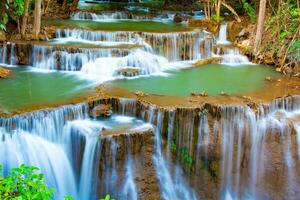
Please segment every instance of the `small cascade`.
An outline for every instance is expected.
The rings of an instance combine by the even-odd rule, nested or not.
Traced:
[[[132,42],[152,47],[154,52],[165,57],[170,61],[191,60],[200,59],[211,57],[211,52],[212,48],[213,40],[208,34],[201,31],[186,32],[168,33],[152,33],[118,32],[113,32],[91,31],[76,29],[66,29],[62,30],[56,30],[56,38],[72,38],[81,40],[98,41]]]
[[[247,57],[241,54],[239,49],[237,48],[226,48],[224,52],[221,56],[223,60],[222,59],[222,64],[233,65],[250,64],[252,64],[251,63]]]
[[[77,49],[67,48],[61,48],[50,46],[40,46],[34,45],[33,50],[32,61],[32,65],[38,68],[55,70],[74,71],[80,71],[83,66],[90,62],[95,62],[96,59],[102,57],[122,57],[128,54],[129,50],[127,49],[103,48],[87,49],[81,48]]]
[[[71,152],[65,145],[66,135],[64,134],[64,125],[68,119],[69,120],[84,118],[87,113],[86,105],[82,104],[74,106],[66,106],[56,109],[45,110],[17,116],[8,119],[0,118],[1,142],[0,154],[1,155],[0,163],[3,167],[4,171],[8,172],[11,168],[16,167],[23,163],[29,165],[38,166],[46,176],[46,182],[50,187],[54,188],[56,192],[54,196],[55,199],[61,199],[67,195],[71,195],[77,200],[77,192],[76,175],[73,169],[72,164],[69,159],[70,155],[66,152]],[[4,155],[11,155],[8,157]]]
[[[102,77],[104,81],[108,80],[112,80],[115,75],[117,75],[118,70],[131,68],[140,70],[139,75],[148,75],[159,72],[163,71],[167,67],[168,61],[163,57],[152,54],[139,49],[133,50],[130,54],[124,57],[120,57],[116,58],[112,57],[98,58],[93,62],[88,63],[82,67],[81,72],[92,75],[96,75]],[[110,67],[107,67],[108,62]]]
[[[79,11],[81,12],[74,13],[72,14],[71,19],[74,20],[85,20],[102,21],[112,20],[121,19],[130,19],[131,17],[132,16],[128,13],[124,12],[120,12],[104,13],[99,14],[87,12]]]
[[[3,43],[1,48],[0,49],[0,64],[8,65],[12,66],[17,64],[16,53],[16,44],[14,43]]]
[[[225,24],[221,24],[219,33],[218,37],[217,44],[221,44],[223,45],[230,44],[230,43],[227,39],[227,23],[223,23]]]
[[[219,33],[217,41],[217,45],[214,48],[215,54],[223,59],[221,64],[232,65],[238,65],[247,64],[251,64],[251,63],[247,57],[242,54],[241,53],[239,49],[235,47],[230,45],[232,43],[231,42],[227,40],[227,24],[225,23],[226,24],[221,24]]]

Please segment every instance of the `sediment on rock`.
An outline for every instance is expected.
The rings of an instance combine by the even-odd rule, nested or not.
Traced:
[[[5,79],[3,78],[7,78],[11,75],[11,71],[7,69],[0,67],[0,79],[2,78]]]

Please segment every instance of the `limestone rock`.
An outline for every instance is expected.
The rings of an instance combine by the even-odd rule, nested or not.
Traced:
[[[199,29],[203,29],[207,30],[212,33],[218,33],[219,29],[219,24],[217,22],[207,19],[189,19],[188,22],[190,26],[198,27]]]
[[[206,91],[202,91],[200,94],[201,97],[205,97],[208,96],[207,92]]]
[[[194,66],[199,66],[215,63],[219,63],[223,60],[222,59],[221,57],[213,57],[206,59],[202,59],[197,61],[192,65]]]
[[[7,69],[0,67],[0,80],[2,78],[6,78],[10,76],[11,75],[11,71]]]
[[[119,75],[122,75],[127,77],[131,77],[139,75],[141,72],[141,70],[137,68],[123,68],[125,69],[121,69],[117,71],[118,76]]]
[[[110,117],[112,113],[111,106],[112,105],[99,104],[101,105],[99,105],[95,107],[90,111],[90,115],[93,117]]]
[[[267,81],[271,81],[272,79],[272,78],[268,76],[269,77],[265,77],[266,82]]]

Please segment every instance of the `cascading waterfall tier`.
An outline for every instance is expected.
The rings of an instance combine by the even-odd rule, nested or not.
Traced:
[[[128,42],[133,42],[144,45],[148,44],[147,46],[152,48],[154,52],[165,57],[170,61],[189,60],[202,59],[210,57],[212,49],[213,39],[209,34],[202,31],[181,32],[173,33],[151,33],[124,32],[120,31],[116,32],[92,31],[83,30],[79,29],[58,29],[56,32],[56,38],[76,38],[81,40],[98,41],[105,41]]]
[[[252,198],[256,199],[271,198],[283,198],[287,196],[292,199],[297,199],[299,192],[299,156],[299,140],[300,96],[295,96],[275,100],[269,105],[258,105],[255,109],[247,106],[220,106],[207,104],[200,108],[190,108],[164,109],[132,100],[121,100],[114,103],[115,111],[140,117],[157,125],[159,132],[156,141],[156,147],[163,150],[156,155],[162,155],[165,161],[173,154],[172,158],[176,157],[175,163],[180,163],[187,177],[180,179],[182,183],[192,186],[198,196],[216,199],[229,199]],[[158,179],[163,181],[160,190],[165,199],[171,199],[170,194],[176,195],[176,190],[174,186],[175,179],[181,175],[172,175],[170,179],[166,173],[157,173]],[[192,199],[194,194],[189,188],[184,194]],[[159,166],[159,170],[163,171],[163,166]],[[168,185],[165,191],[163,185]],[[168,171],[176,171],[174,166],[173,170]],[[154,160],[158,159],[155,155]],[[183,186],[179,188],[187,188]]]
[[[71,17],[72,20],[88,20],[99,21],[108,20],[125,19],[131,19],[132,17],[133,16],[129,13],[125,12],[107,12],[99,14],[88,12],[81,11],[79,12],[73,13]]]
[[[39,68],[55,70],[74,71],[80,71],[83,66],[90,62],[95,62],[96,58],[107,57],[122,57],[128,55],[130,50],[126,49],[110,48],[75,48],[77,49],[60,47],[50,46],[43,46],[33,45],[32,65]]]
[[[120,20],[144,20],[163,21],[171,21],[174,19],[175,13],[173,12],[166,12],[159,14],[155,16],[143,15],[136,15],[129,12],[123,12],[119,11],[115,12],[109,12],[95,13],[84,11],[78,11],[80,12],[73,13],[71,17],[72,20],[84,20],[101,21]]]
[[[122,124],[126,127],[130,124],[138,123],[130,128],[115,130],[111,128],[111,124],[103,120],[92,120],[89,116],[89,106],[86,104],[80,104],[60,107],[61,108],[43,110],[14,116],[10,118],[0,118],[0,134],[1,138],[0,153],[0,163],[3,167],[4,176],[13,168],[22,164],[38,166],[45,175],[45,179],[48,186],[55,189],[54,199],[63,199],[65,195],[70,195],[75,199],[96,199],[110,193],[121,199],[138,199],[140,193],[150,187],[158,191],[159,189],[155,181],[155,172],[151,166],[153,165],[151,158],[154,144],[152,126],[142,123],[141,121],[135,122],[134,118],[122,116],[118,117],[112,117],[113,124]],[[149,183],[136,174],[142,174],[147,167],[147,177],[154,180]],[[140,157],[144,157],[144,163],[140,162]],[[158,192],[152,194],[158,196]]]

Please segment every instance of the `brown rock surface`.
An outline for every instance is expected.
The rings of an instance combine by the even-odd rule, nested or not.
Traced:
[[[139,75],[141,72],[141,70],[137,68],[123,68],[125,69],[121,69],[117,71],[118,76],[119,75],[122,75],[127,77],[131,77]]]
[[[110,117],[112,113],[111,108],[111,106],[109,105],[101,104],[95,107],[90,111],[90,115],[93,117]]]
[[[11,71],[7,69],[0,67],[0,80],[2,78],[6,78],[10,76],[11,75]]]

